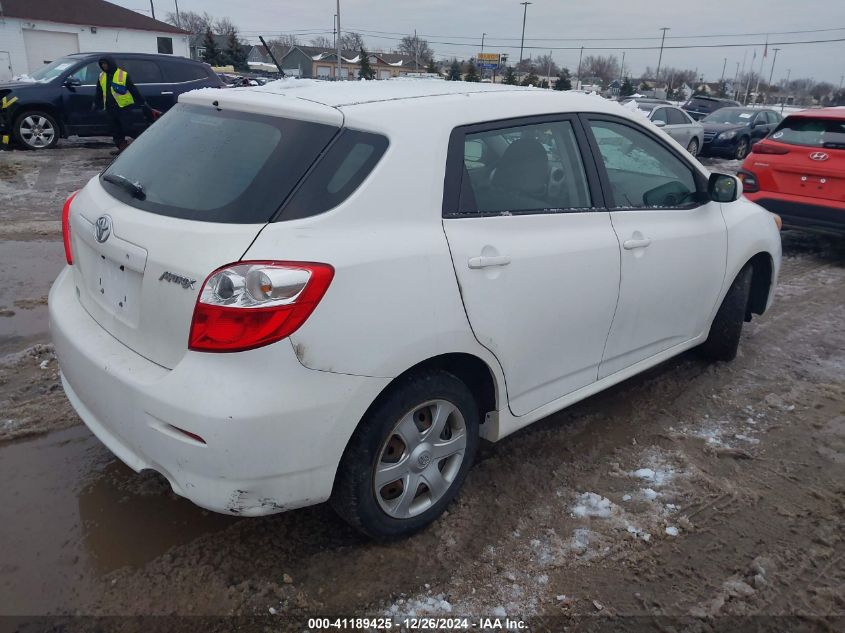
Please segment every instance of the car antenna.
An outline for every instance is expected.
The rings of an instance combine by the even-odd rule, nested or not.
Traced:
[[[285,73],[273,54],[272,50],[268,46],[265,41],[263,37],[259,35],[259,38],[266,51],[273,62],[276,66],[279,72],[281,77],[286,77]]]

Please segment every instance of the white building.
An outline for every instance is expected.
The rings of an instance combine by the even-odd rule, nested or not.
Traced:
[[[0,0],[0,81],[32,72],[66,54],[81,52],[138,52],[170,54],[189,57],[189,34],[173,26],[103,0]]]

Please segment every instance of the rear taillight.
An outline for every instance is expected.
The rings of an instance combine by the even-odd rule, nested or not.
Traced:
[[[324,295],[333,278],[334,270],[332,266],[319,263],[274,261],[237,262],[216,270],[205,280],[196,303],[189,338],[189,348],[196,351],[219,352],[234,352],[256,348],[275,342],[291,335],[307,320]]]
[[[790,150],[781,146],[769,144],[764,142],[760,142],[752,146],[751,151],[758,154],[781,155],[789,154]]]
[[[755,193],[759,191],[759,184],[756,175],[749,171],[745,170],[739,170],[737,174],[738,179],[743,183],[743,193]]]
[[[68,265],[73,265],[73,257],[72,255],[69,217],[71,204],[78,192],[77,190],[69,196],[64,204],[62,211],[62,231],[66,260]]]

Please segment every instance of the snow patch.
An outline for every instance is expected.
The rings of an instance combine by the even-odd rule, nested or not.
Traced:
[[[577,502],[571,509],[572,516],[580,518],[588,517],[607,518],[612,517],[617,506],[605,497],[592,492],[586,492],[578,496]]]

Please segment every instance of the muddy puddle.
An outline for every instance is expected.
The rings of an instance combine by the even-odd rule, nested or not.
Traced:
[[[203,534],[219,531],[235,523],[239,519],[209,513],[167,491],[167,483],[155,475],[138,475],[116,460],[85,427],[79,426],[32,440],[0,444],[0,505],[3,517],[0,523],[0,615],[73,612],[74,606],[89,600],[103,575],[123,567],[139,567],[176,546],[189,542]]]
[[[0,286],[0,353],[5,349],[17,349],[16,341],[42,334],[46,335],[48,328],[48,321],[46,305],[48,292],[53,282],[65,264],[63,244],[59,241],[3,241],[0,251],[0,268],[3,272],[3,282]]]

